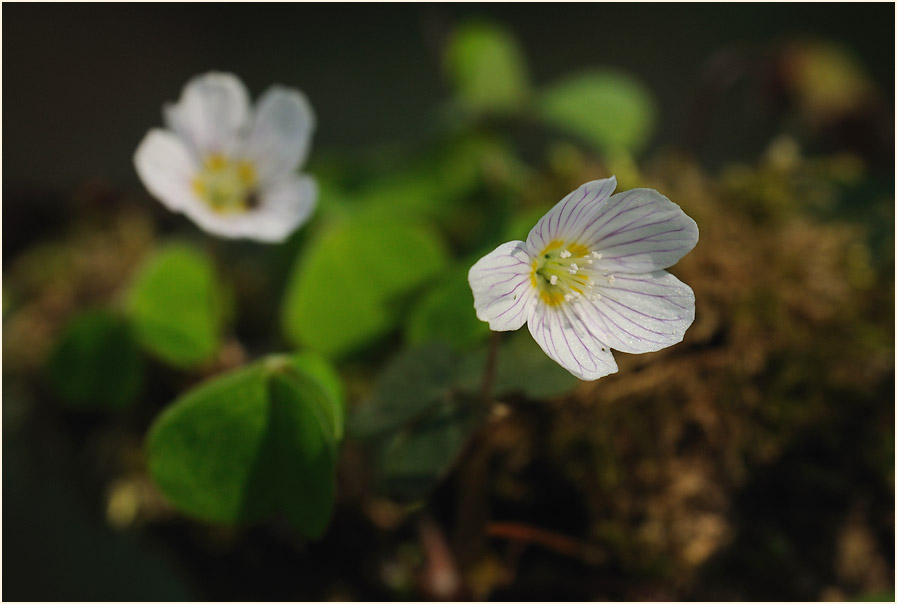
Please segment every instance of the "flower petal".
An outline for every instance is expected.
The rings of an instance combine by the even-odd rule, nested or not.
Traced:
[[[235,75],[224,73],[212,72],[194,77],[185,86],[178,104],[166,106],[164,112],[168,126],[186,140],[201,157],[214,153],[229,154],[234,150],[240,133],[246,126],[249,119],[249,100],[247,91],[243,83]]]
[[[318,190],[315,180],[309,176],[301,175],[282,179],[262,190],[259,210],[251,214],[253,233],[251,237],[259,241],[276,242],[283,241],[298,228],[309,220],[316,205]]]
[[[315,126],[315,118],[310,104],[304,94],[295,89],[279,86],[272,86],[260,98],[247,144],[242,153],[255,164],[260,180],[265,182],[292,174],[304,160],[309,149],[311,136]]]
[[[469,271],[468,278],[474,297],[474,304],[478,318],[489,323],[490,328],[494,331],[509,331],[519,329],[527,320],[535,299],[531,279],[532,270],[530,257],[522,241],[513,241],[501,245],[474,264]]]
[[[198,201],[192,189],[192,181],[197,173],[197,159],[175,134],[161,129],[152,129],[139,144],[134,156],[135,167],[142,181],[150,192],[172,211],[181,211],[190,204]]]
[[[551,241],[560,240],[578,242],[582,233],[583,220],[595,214],[611,195],[616,187],[615,176],[609,178],[587,182],[566,196],[544,215],[530,232],[527,239],[528,249],[532,255],[538,255]]]
[[[204,230],[212,234],[227,238],[236,238],[250,239],[267,243],[276,243],[285,240],[291,233],[308,219],[316,203],[317,189],[315,181],[306,175],[283,180],[261,191],[258,207],[245,213],[217,213],[200,200],[185,207],[182,211]]]
[[[642,353],[656,351],[680,342],[695,316],[695,298],[691,288],[666,271],[657,271],[649,274],[618,274],[611,285],[595,287],[601,298],[594,300],[582,299],[576,308],[577,314],[590,333],[614,349],[629,353]]]
[[[595,338],[572,312],[568,305],[562,304],[557,306],[540,305],[533,314],[528,323],[531,334],[547,355],[578,378],[584,380],[595,380],[617,371],[617,366],[608,346]]]
[[[698,228],[695,222],[682,211],[680,207],[656,191],[649,189],[635,189],[612,196],[594,215],[588,217],[583,225],[581,243],[590,249],[602,253],[601,268],[612,272],[643,273],[665,268],[674,264],[695,246],[698,240]]]

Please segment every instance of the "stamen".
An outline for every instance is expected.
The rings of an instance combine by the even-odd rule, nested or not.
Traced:
[[[258,205],[258,196],[256,191],[257,177],[254,166],[251,162],[233,159],[220,154],[214,154],[205,158],[202,168],[191,183],[195,194],[214,211],[221,214],[242,213],[252,209]]]
[[[553,306],[565,303],[575,303],[580,300],[596,301],[602,297],[595,292],[597,279],[602,279],[601,284],[604,285],[609,282],[609,275],[601,271],[596,271],[592,266],[595,260],[601,258],[601,254],[575,242],[551,241],[533,261],[532,283],[538,288],[541,299],[547,304]]]

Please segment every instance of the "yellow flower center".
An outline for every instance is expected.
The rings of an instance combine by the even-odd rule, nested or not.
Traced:
[[[597,279],[612,285],[614,276],[596,269],[595,264],[603,255],[578,243],[570,243],[555,240],[549,243],[532,262],[531,283],[537,290],[542,301],[550,306],[556,306],[564,302],[571,302],[584,297],[595,300],[601,295],[593,291]]]
[[[253,164],[244,160],[233,160],[221,154],[213,154],[205,158],[202,169],[193,181],[192,186],[195,193],[216,212],[225,214],[246,212],[256,206],[258,202],[256,195],[257,176]]]

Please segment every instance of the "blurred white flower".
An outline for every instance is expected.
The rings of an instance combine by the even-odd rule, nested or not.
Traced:
[[[141,142],[133,158],[137,171],[147,189],[169,209],[186,215],[207,232],[227,238],[244,238],[267,242],[280,242],[309,219],[316,202],[317,188],[313,178],[295,173],[306,158],[315,121],[309,102],[300,91],[278,85],[272,86],[261,96],[253,112],[245,85],[233,74],[212,72],[192,78],[186,85],[178,102],[163,109],[167,129],[152,129]]]
[[[671,266],[698,243],[698,225],[675,204],[652,189],[636,189],[614,195],[615,177],[586,183],[561,200],[531,230],[526,241],[514,241],[503,244],[477,262],[469,271],[469,282],[474,294],[476,314],[495,331],[517,330],[526,322],[532,335],[548,356],[582,380],[594,380],[618,371],[611,348],[631,354],[655,351],[680,342],[694,319],[694,294],[690,287],[662,269]]]

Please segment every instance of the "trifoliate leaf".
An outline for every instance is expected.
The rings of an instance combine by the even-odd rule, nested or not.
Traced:
[[[389,495],[405,501],[423,498],[450,468],[470,434],[482,409],[476,405],[469,395],[456,389],[455,384],[461,358],[446,344],[430,343],[406,349],[390,362],[376,384],[373,396],[356,407],[350,422],[350,432],[356,437],[366,439],[372,450],[373,469],[377,483]]]
[[[476,22],[471,22],[460,27],[454,34],[446,50],[444,62],[447,74],[461,102],[474,111],[505,113],[519,109],[527,100],[529,93],[528,75],[522,52],[511,34],[499,25]]]
[[[642,149],[652,134],[656,113],[655,104],[649,92],[641,83],[629,76],[616,72],[595,70],[567,78],[553,85],[543,92],[537,103],[539,115],[548,123],[562,130],[579,137],[599,151],[612,154],[623,151],[633,153]]]
[[[100,409],[121,408],[133,402],[143,382],[144,370],[143,360],[130,328],[123,318],[109,311],[93,310],[76,316],[66,327],[48,365],[50,383],[59,396],[74,407],[85,409]]]
[[[288,337],[294,342],[329,355],[342,355],[369,342],[392,328],[400,318],[395,306],[396,301],[440,272],[447,263],[447,254],[437,234],[423,225],[399,220],[365,220],[358,218],[332,225],[298,260],[288,285],[282,312],[283,326]]]
[[[219,347],[224,316],[225,295],[216,277],[213,263],[207,256],[188,246],[180,244],[171,244],[156,251],[139,271],[129,293],[128,308],[137,339],[148,351],[167,362],[180,367],[191,367],[213,359]]]
[[[460,357],[450,348],[442,343],[430,342],[425,344],[408,348],[393,358],[380,375],[371,398],[357,406],[350,422],[351,432],[355,437],[363,438],[394,430],[426,413],[430,408],[446,398],[447,393],[455,378]]]
[[[549,357],[548,357],[525,329],[515,333],[502,334],[503,339],[498,354],[492,391],[493,395],[500,398],[507,395],[522,394],[534,400],[565,394],[571,391],[579,384],[579,380]],[[467,355],[459,372],[459,385],[470,391],[476,391],[482,384],[487,352],[482,350],[475,354]]]
[[[459,349],[469,348],[485,339],[489,333],[488,325],[477,318],[473,304],[473,297],[467,276],[468,268],[465,266],[450,272],[427,292],[411,310],[406,329],[407,340],[414,344],[430,341],[436,341],[448,343]]]
[[[175,401],[154,423],[147,440],[150,473],[166,497],[185,513],[206,521],[232,523],[257,521],[273,513],[283,513],[305,536],[318,537],[323,533],[331,516],[339,438],[335,435],[342,432],[343,401],[335,396],[332,371],[322,359],[305,356],[274,356],[202,384]]]

